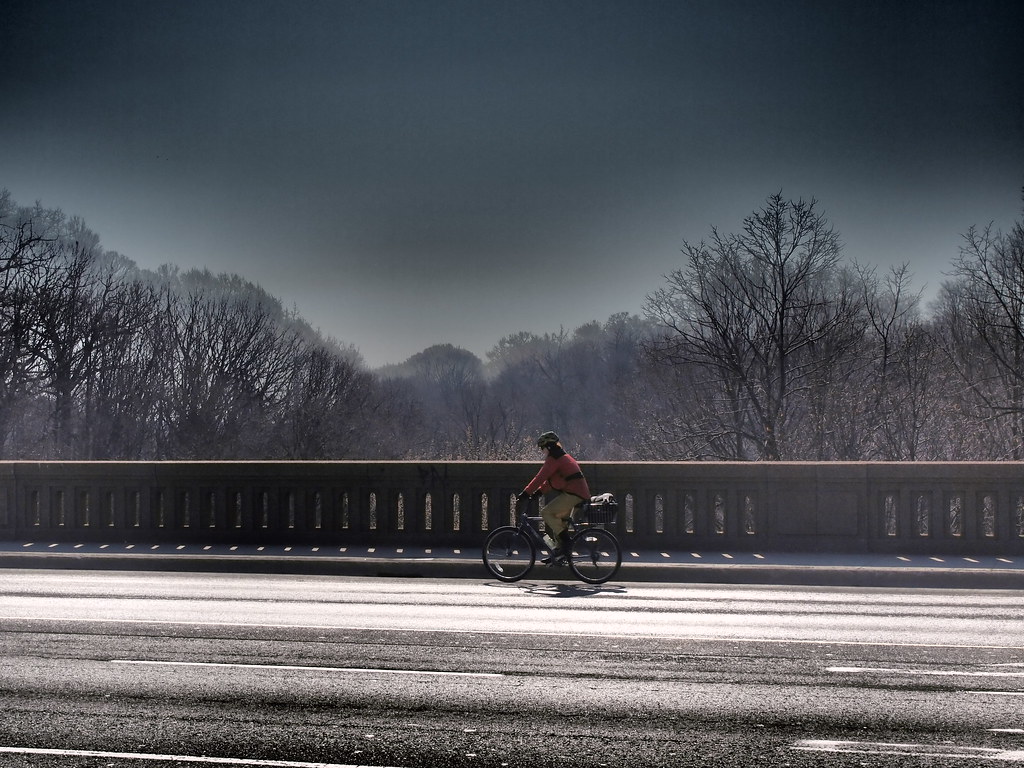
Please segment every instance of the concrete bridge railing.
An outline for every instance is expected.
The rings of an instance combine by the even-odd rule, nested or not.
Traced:
[[[0,462],[0,539],[30,541],[183,542],[339,545],[479,546],[486,530],[510,521],[513,497],[537,471],[537,462]],[[946,554],[1024,554],[1024,468],[1015,463],[710,463],[583,463],[593,493],[613,492],[619,500],[620,517],[614,529],[627,549],[777,551],[904,552]]]

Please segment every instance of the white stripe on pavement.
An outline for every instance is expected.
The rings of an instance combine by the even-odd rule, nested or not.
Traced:
[[[876,673],[921,676],[956,676],[979,677],[1024,677],[1024,671],[1008,672],[986,671],[948,670],[931,670],[883,668],[847,667],[828,667],[825,671],[836,673],[846,673],[855,674]]]
[[[45,755],[63,757],[89,757],[106,759],[139,760],[187,763],[200,763],[216,765],[250,766],[254,768],[370,768],[364,765],[359,765],[300,761],[288,761],[184,755],[170,755],[143,753],[129,753],[101,751],[0,746],[0,753],[31,755]]]
[[[113,659],[109,663],[140,665],[239,668],[277,670],[384,674],[434,676],[450,676],[496,678],[505,677],[500,673],[487,673],[447,671],[360,668],[290,665],[281,665],[237,663],[192,662],[161,660],[147,660]]]
[[[981,747],[961,747],[946,745],[906,744],[879,742],[836,741],[831,740],[800,740],[790,747],[796,750],[814,752],[871,755],[895,755],[907,757],[919,757],[996,760],[1011,762],[1024,762],[1024,751]]]

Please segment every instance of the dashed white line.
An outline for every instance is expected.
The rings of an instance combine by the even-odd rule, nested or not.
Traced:
[[[981,747],[964,747],[908,743],[867,742],[824,740],[802,740],[793,744],[791,748],[799,751],[875,755],[896,755],[908,757],[930,757],[968,759],[1000,760],[1010,762],[1024,762],[1024,751]]]
[[[363,674],[383,674],[425,676],[446,676],[484,678],[500,678],[505,676],[499,673],[484,673],[468,672],[367,668],[358,668],[319,666],[254,664],[242,663],[192,662],[158,660],[111,659],[110,663],[120,664],[160,666],[238,668],[289,671],[333,672]]]
[[[251,766],[255,768],[366,768],[368,767],[347,764],[301,761],[289,761],[185,755],[175,755],[140,753],[129,753],[106,751],[39,748],[0,746],[0,753],[28,755],[44,755],[62,757],[79,757],[128,760],[139,760],[218,765]]]
[[[1024,671],[1008,672],[984,671],[949,670],[932,670],[883,668],[845,667],[827,667],[826,671],[836,673],[861,674],[876,673],[921,676],[956,676],[979,677],[1024,677]]]

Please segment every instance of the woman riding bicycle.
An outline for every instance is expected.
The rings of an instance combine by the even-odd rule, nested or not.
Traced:
[[[575,508],[590,499],[590,491],[586,480],[577,461],[563,449],[557,434],[550,431],[542,434],[536,443],[540,449],[546,451],[547,455],[540,470],[520,494],[520,498],[528,498],[539,492],[554,492],[558,494],[543,507],[542,514],[548,534],[557,545],[547,562],[555,563],[569,548],[567,521]]]

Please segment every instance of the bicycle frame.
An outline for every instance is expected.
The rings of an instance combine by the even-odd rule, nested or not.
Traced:
[[[544,521],[542,516],[532,516],[525,510],[520,513],[519,520],[517,527],[531,538],[538,550],[549,550],[551,549],[548,545],[541,530],[541,526]],[[571,528],[573,523],[570,519],[569,523]]]
[[[498,526],[489,533],[484,542],[483,555],[484,565],[492,575],[503,581],[516,581],[526,576],[534,567],[538,551],[552,552],[541,531],[542,516],[531,516],[523,509],[515,525]],[[575,520],[570,517],[566,521],[572,544],[557,564],[566,564],[575,576],[588,583],[603,583],[614,576],[621,564],[621,548],[613,534],[606,529],[604,523],[584,520]]]

